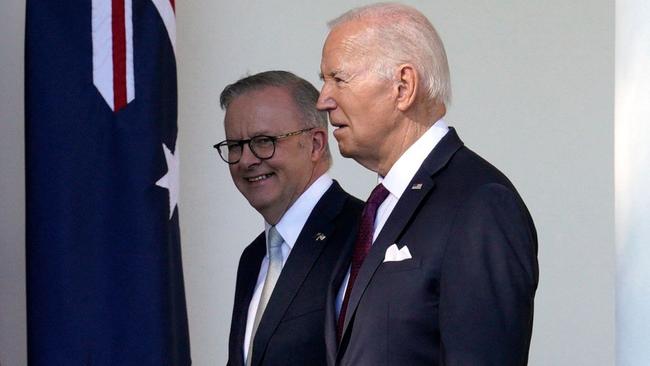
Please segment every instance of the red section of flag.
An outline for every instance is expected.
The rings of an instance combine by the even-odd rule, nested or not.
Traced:
[[[170,1],[172,8],[174,11],[175,13],[175,0],[170,0]]]
[[[112,18],[113,72],[114,109],[115,112],[125,107],[127,103],[126,72],[126,41],[125,18],[125,7],[124,0],[112,0]]]

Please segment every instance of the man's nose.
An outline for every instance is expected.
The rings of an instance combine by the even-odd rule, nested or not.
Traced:
[[[321,90],[316,106],[318,110],[325,111],[327,111],[332,110],[336,108],[336,103],[334,99],[330,96],[328,88],[325,84]]]
[[[239,163],[243,164],[247,167],[260,163],[261,161],[252,151],[249,144],[243,144],[242,149],[241,157]]]

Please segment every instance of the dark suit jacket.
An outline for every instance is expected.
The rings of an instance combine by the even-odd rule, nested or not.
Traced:
[[[342,248],[354,239],[363,203],[345,192],[335,181],[315,206],[304,226],[285,264],[259,325],[253,344],[252,365],[285,366],[326,365],[326,355],[324,339],[324,313],[327,288],[334,265],[340,256]],[[252,297],[262,261],[266,253],[265,237],[263,232],[244,250],[240,260],[237,276],[235,299],[230,333],[228,366],[244,366],[243,345],[249,304]]]
[[[329,364],[362,366],[475,365],[526,365],[533,321],[533,300],[538,281],[537,240],[533,222],[524,204],[509,180],[494,167],[465,147],[454,130],[450,130],[426,159],[401,197],[363,263],[351,294],[341,344],[336,343],[334,299],[349,266],[349,258],[338,263],[328,295],[326,334]],[[407,246],[413,258],[402,261],[383,263],[386,249],[394,243],[400,248]]]

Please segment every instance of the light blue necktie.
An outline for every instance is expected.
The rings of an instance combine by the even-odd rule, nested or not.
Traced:
[[[267,273],[257,310],[250,339],[246,365],[250,366],[252,362],[253,348],[256,332],[264,312],[281,272],[283,259],[282,255],[281,246],[284,241],[274,225],[269,230],[267,244],[267,249],[269,257],[269,264]]]

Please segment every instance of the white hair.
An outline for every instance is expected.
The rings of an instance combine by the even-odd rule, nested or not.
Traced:
[[[405,5],[393,3],[377,3],[353,9],[327,23],[330,30],[349,22],[361,20],[370,24],[364,31],[352,37],[350,41],[367,50],[374,50],[374,69],[385,78],[393,79],[394,67],[400,64],[411,63],[421,77],[421,84],[426,92],[429,100],[434,102],[449,104],[451,100],[451,86],[448,63],[443,44],[434,27],[424,15],[414,8]]]

